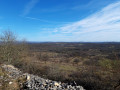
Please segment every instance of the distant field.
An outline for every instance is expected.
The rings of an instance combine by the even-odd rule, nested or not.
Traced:
[[[20,68],[24,71],[27,72],[39,75],[45,78],[49,78],[49,79],[61,81],[70,83],[71,82],[76,81],[76,83],[81,85],[88,90],[113,90],[119,88],[120,72],[120,66],[119,68],[120,62],[120,43],[68,43],[60,42],[62,43],[56,42],[58,43],[29,43],[27,44],[29,48],[29,52],[27,56],[26,61],[24,61],[24,65],[19,67]]]

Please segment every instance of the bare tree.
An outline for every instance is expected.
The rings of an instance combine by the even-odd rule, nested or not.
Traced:
[[[21,47],[22,43],[21,46],[19,42],[17,42],[17,38],[16,34],[9,30],[6,30],[5,32],[4,30],[0,36],[1,47],[0,48],[0,60],[2,60],[4,62],[12,63],[12,61],[17,60],[21,58],[21,51],[24,49]]]

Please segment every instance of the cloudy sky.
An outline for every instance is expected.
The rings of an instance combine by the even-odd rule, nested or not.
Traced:
[[[108,41],[106,42],[115,41],[120,41],[120,0],[0,0],[0,32],[9,29],[18,34],[19,38],[25,38],[29,41],[55,41],[74,42],[78,41],[91,42],[99,42]]]

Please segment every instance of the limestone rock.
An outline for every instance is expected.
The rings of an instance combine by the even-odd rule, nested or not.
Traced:
[[[6,71],[10,73],[9,75],[10,77],[11,78],[15,80],[23,77],[26,77],[26,79],[24,83],[22,83],[22,90],[85,90],[83,87],[78,85],[77,87],[77,84],[75,82],[71,85],[66,84],[68,83],[63,83],[55,81],[54,81],[47,79],[42,78],[38,76],[26,73],[23,73],[19,70],[13,66],[11,65],[4,65],[2,66],[5,70]],[[9,84],[10,84],[14,83],[10,81]]]

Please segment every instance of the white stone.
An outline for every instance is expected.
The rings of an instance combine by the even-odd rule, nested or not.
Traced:
[[[60,84],[56,82],[54,82],[54,86],[59,86]]]
[[[26,79],[29,80],[30,80],[30,76],[28,74]]]
[[[12,84],[14,82],[9,82],[9,84]]]

